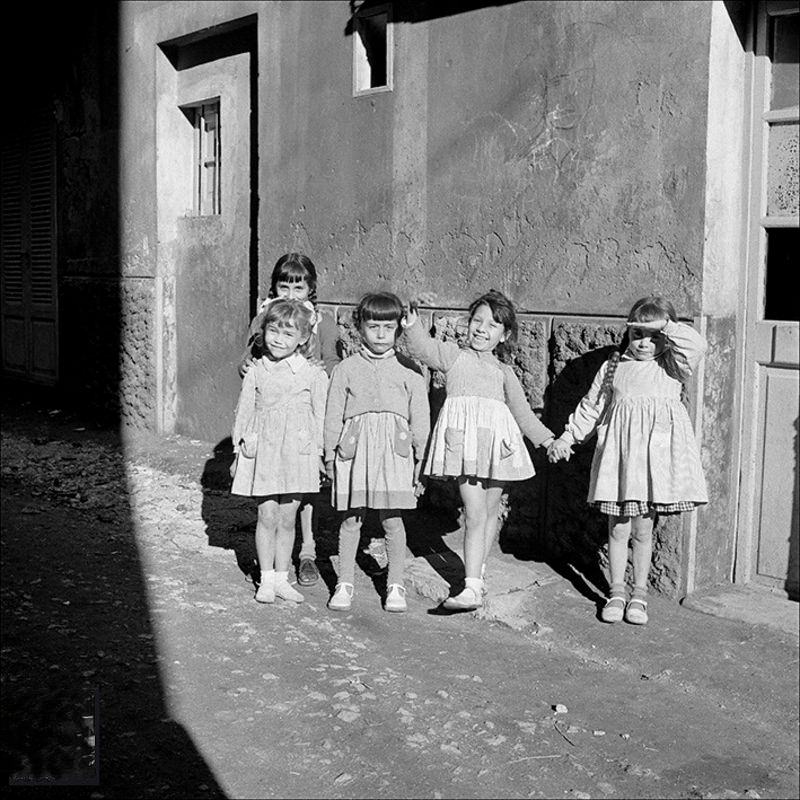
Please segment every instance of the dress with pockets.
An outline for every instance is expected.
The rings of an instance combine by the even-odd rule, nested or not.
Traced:
[[[493,354],[459,347],[456,343],[435,340],[424,331],[419,321],[405,329],[408,351],[412,357],[445,375],[446,397],[433,430],[423,473],[433,477],[474,476],[480,478],[505,482],[523,480],[533,476],[535,472],[523,438],[524,433],[537,447],[554,435],[541,423],[530,408],[521,385],[510,366],[499,361]]]
[[[237,457],[231,492],[236,495],[263,496],[278,494],[313,493],[319,491],[320,457],[322,450],[322,430],[328,378],[323,368],[311,365],[302,355],[296,354],[276,363],[262,356],[245,374],[235,416],[232,439]]]

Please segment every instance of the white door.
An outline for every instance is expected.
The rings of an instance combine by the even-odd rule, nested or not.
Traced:
[[[754,10],[753,35],[750,197],[748,231],[748,273],[745,315],[745,375],[743,405],[743,462],[735,581],[766,584],[796,599],[798,591],[798,441],[800,437],[800,350],[796,282],[800,221],[798,214],[798,28],[800,5],[796,2],[760,2]]]

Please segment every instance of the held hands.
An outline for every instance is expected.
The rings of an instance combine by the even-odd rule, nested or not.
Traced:
[[[568,461],[573,453],[571,445],[561,438],[557,438],[547,447],[547,453],[549,462],[555,464],[562,460],[566,460]]]
[[[324,471],[327,476],[329,480],[333,481],[334,477],[334,463],[331,459],[331,461],[324,461]]]

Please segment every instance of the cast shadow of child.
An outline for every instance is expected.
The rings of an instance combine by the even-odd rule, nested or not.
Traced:
[[[205,462],[201,479],[203,499],[201,511],[209,546],[233,550],[238,566],[246,580],[257,584],[259,576],[254,539],[257,511],[257,503],[253,498],[233,496],[230,492],[231,480],[230,469],[234,459],[231,438],[227,437],[215,445],[212,457]]]
[[[575,589],[597,606],[598,616],[604,603],[608,582],[601,565],[604,559],[602,550],[607,540],[606,518],[589,506],[586,500],[595,442],[593,438],[583,444],[575,445],[570,460],[549,465],[544,453],[537,451],[532,454],[537,474],[539,503],[526,503],[520,494],[526,487],[512,487],[510,492],[509,515],[500,538],[500,549],[521,560],[543,562],[572,584]],[[569,416],[589,389],[597,372],[616,347],[611,343],[568,360],[550,385],[545,400],[544,422],[557,436],[562,432]],[[516,535],[519,530],[528,531],[539,530],[539,535]]]

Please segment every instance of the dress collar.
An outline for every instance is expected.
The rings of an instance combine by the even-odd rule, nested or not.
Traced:
[[[262,356],[262,363],[265,369],[269,372],[286,367],[288,367],[294,375],[300,370],[307,361],[301,354],[295,352],[292,355],[278,361],[273,361],[267,356]]]

